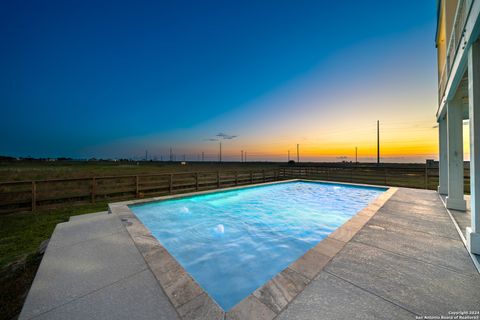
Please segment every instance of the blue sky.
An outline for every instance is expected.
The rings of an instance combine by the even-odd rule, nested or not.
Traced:
[[[193,157],[202,150],[215,158],[216,144],[209,140],[221,132],[239,137],[224,142],[226,155],[234,159],[241,149],[247,149],[260,160],[281,158],[295,142],[304,144],[312,159],[320,159],[328,153],[321,147],[323,139],[336,130],[343,133],[327,140],[337,145],[353,135],[361,137],[368,134],[378,117],[396,130],[410,131],[408,123],[421,124],[426,132],[434,122],[436,87],[434,34],[435,30],[435,1],[124,1],[4,1],[0,5],[0,102],[2,113],[0,120],[0,154],[17,156],[128,157],[142,156],[147,148],[152,155],[166,155],[170,146]],[[368,150],[366,138],[351,143],[365,144],[364,150]],[[418,156],[429,157],[430,148]],[[343,156],[343,150],[327,156]],[[398,139],[406,136],[400,131]]]

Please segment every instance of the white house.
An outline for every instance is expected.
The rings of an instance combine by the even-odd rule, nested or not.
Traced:
[[[480,42],[479,38],[480,30],[480,0],[437,0],[437,32],[436,39],[438,62],[439,104],[436,116],[439,124],[439,138],[440,180],[438,190],[440,194],[446,195],[446,208],[464,211],[466,207],[463,176],[464,172],[463,152],[463,119],[469,119],[470,127],[470,176],[471,210],[471,224],[466,231],[467,248],[471,253],[480,254]]]

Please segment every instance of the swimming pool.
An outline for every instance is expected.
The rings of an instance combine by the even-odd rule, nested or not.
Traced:
[[[381,194],[387,189],[383,188],[301,181],[296,181],[258,186],[130,206],[133,212],[158,240],[220,307],[227,311],[292,263]]]

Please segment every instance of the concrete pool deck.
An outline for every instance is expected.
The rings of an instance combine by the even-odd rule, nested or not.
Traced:
[[[335,319],[342,318],[413,319],[417,316],[447,315],[452,311],[478,311],[480,303],[480,277],[437,193],[430,191],[400,188],[376,213],[352,239],[335,240],[333,257],[316,276],[299,287],[291,284],[302,283],[302,273],[293,270],[289,278],[277,278],[268,294],[277,301],[293,292],[299,293],[286,307],[281,307],[266,303],[261,305],[247,301],[248,309],[255,313],[257,319]],[[179,319],[179,314],[132,239],[118,216],[110,214],[86,215],[58,225],[54,232],[19,319]],[[188,292],[184,292],[184,302],[180,307],[188,305],[191,312],[182,314],[183,318],[211,319],[224,317],[216,313],[203,313],[205,297],[201,294],[189,301]],[[231,319],[249,319],[252,314],[232,314]]]

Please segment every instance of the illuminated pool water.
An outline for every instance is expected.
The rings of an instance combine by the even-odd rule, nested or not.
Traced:
[[[223,309],[227,311],[292,263],[387,189],[325,183],[295,181],[221,192],[131,206],[131,210],[195,280]]]

